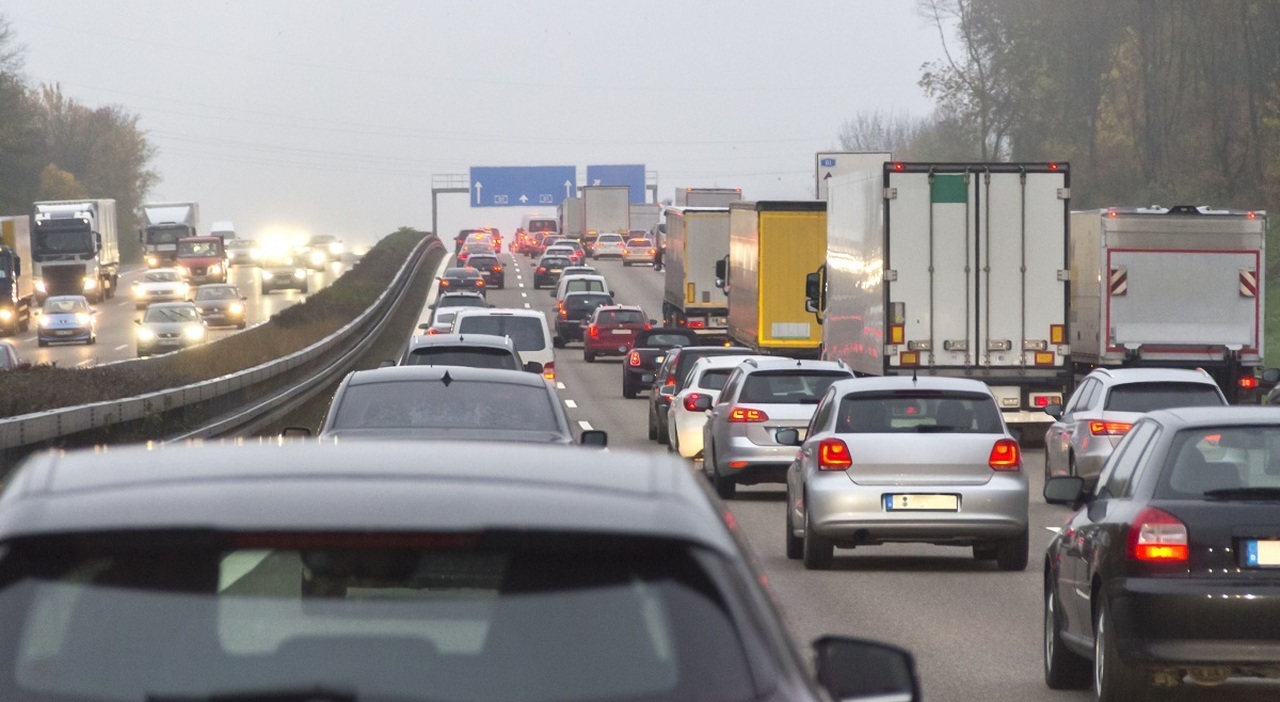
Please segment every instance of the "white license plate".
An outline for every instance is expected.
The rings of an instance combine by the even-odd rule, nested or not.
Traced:
[[[660,365],[665,360],[665,356],[659,356],[655,358],[655,365]]]
[[[1245,559],[1246,565],[1254,567],[1269,567],[1280,566],[1280,540],[1246,540],[1245,545]]]
[[[615,329],[610,333],[617,335],[629,335],[633,333],[631,329]]]
[[[886,494],[883,498],[884,507],[886,511],[922,510],[934,511],[958,511],[958,496],[943,494]]]

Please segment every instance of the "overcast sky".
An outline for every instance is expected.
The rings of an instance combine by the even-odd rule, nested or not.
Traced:
[[[538,166],[641,163],[657,174],[660,198],[669,198],[677,186],[741,187],[748,199],[813,197],[814,152],[836,148],[840,124],[860,111],[876,109],[928,114],[931,106],[917,85],[921,64],[942,54],[938,34],[917,15],[915,0],[839,0],[818,2],[765,0],[651,0],[643,2],[428,0],[7,0],[0,9],[25,51],[25,72],[34,82],[60,82],[65,93],[90,106],[118,104],[137,114],[158,152],[154,163],[162,178],[151,200],[199,200],[204,230],[214,220],[232,219],[246,236],[285,227],[370,241],[402,225],[430,228],[432,176],[467,173],[472,166]],[[439,202],[440,231],[487,224],[509,231],[526,209],[470,209],[467,195],[446,195]]]

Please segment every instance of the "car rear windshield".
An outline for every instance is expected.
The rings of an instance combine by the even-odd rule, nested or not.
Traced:
[[[565,282],[565,292],[584,292],[605,291],[605,285],[603,280],[591,279],[571,279]]]
[[[439,365],[462,366],[478,368],[521,370],[513,354],[504,349],[469,346],[452,348],[446,347],[428,347],[415,349],[410,351],[403,365]]]
[[[635,346],[639,347],[662,348],[666,348],[684,346],[693,344],[697,340],[685,335],[677,333],[660,332],[638,337]]]
[[[440,381],[366,383],[349,385],[340,396],[333,426],[334,430],[354,429],[485,428],[495,430],[560,431],[552,396],[545,387],[525,384],[453,379],[447,383]]]
[[[1216,386],[1200,383],[1160,382],[1131,383],[1115,386],[1109,392],[1104,409],[1108,411],[1144,413],[1160,409],[1179,407],[1208,406],[1217,406],[1225,404]]]
[[[845,433],[924,433],[941,432],[964,433],[1003,433],[999,412],[993,399],[989,396],[977,393],[950,393],[914,391],[908,392],[873,393],[860,392],[847,395],[840,400],[835,431]]]
[[[591,310],[601,305],[611,303],[612,299],[607,295],[583,294],[567,295],[564,301],[566,310],[578,311]]]
[[[806,370],[788,370],[786,371],[761,371],[750,374],[746,379],[738,399],[742,402],[756,404],[782,403],[787,404],[816,404],[832,382],[852,377],[847,373],[810,371]]]
[[[750,617],[731,565],[717,555],[684,543],[634,537],[550,534],[535,531],[442,533],[318,532],[152,532],[32,539],[7,545],[0,572],[4,660],[0,664],[0,698],[8,700],[228,700],[325,699],[540,702],[555,700],[683,700],[689,702],[735,702],[759,699],[778,684],[774,649]]]
[[[544,267],[557,267],[562,268],[571,264],[569,258],[556,256],[557,257],[548,257],[541,260],[540,265]]]
[[[467,260],[470,266],[480,270],[488,270],[494,266],[499,265],[499,261],[496,257],[488,255],[473,255]]]
[[[647,320],[643,312],[636,310],[599,310],[596,315],[596,323],[606,325],[638,324],[641,325],[645,324]]]
[[[478,295],[466,295],[448,296],[439,297],[436,308],[449,307],[485,307],[488,303],[484,298]]]
[[[455,333],[479,333],[510,337],[517,351],[537,351],[544,350],[547,344],[543,324],[540,320],[534,317],[475,314],[455,323]]]
[[[555,232],[558,228],[556,220],[530,220],[528,230],[530,233],[537,232]]]
[[[1273,500],[1280,496],[1280,425],[1236,425],[1182,430],[1174,438],[1155,494],[1157,498],[1180,499],[1216,497],[1230,498],[1233,490],[1236,497],[1248,497],[1251,490],[1257,498]]]

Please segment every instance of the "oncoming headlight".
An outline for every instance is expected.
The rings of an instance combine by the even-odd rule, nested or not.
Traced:
[[[155,332],[148,328],[142,327],[137,330],[137,339],[141,342],[149,342],[155,340],[156,336]]]
[[[184,337],[191,340],[199,340],[203,338],[205,334],[205,328],[201,325],[193,325],[195,324],[184,327],[183,332]]]

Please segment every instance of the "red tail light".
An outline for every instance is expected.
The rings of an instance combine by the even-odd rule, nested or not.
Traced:
[[[559,317],[563,319],[563,318],[567,318],[567,310],[561,305],[558,312]]]
[[[696,401],[703,396],[701,393],[691,393],[685,397],[683,401],[683,405],[686,410],[690,412],[697,412]]]
[[[1185,524],[1171,514],[1155,508],[1149,507],[1139,513],[1130,528],[1128,539],[1128,552],[1131,559],[1156,562],[1171,562],[1186,561],[1188,557],[1188,532]]]
[[[544,267],[538,267],[536,271],[538,273],[546,273],[547,269]]]
[[[818,469],[824,471],[844,471],[852,466],[851,456],[848,448],[844,441],[837,438],[826,438],[818,445]]]
[[[440,283],[441,287],[449,287],[451,283],[450,282],[449,280],[441,280]]]
[[[1259,383],[1258,379],[1252,376],[1244,376],[1239,379],[1238,384],[1241,389],[1253,389],[1258,387]]]
[[[656,254],[656,250],[654,249],[650,249],[649,251],[649,255],[654,255]]]
[[[735,407],[730,411],[729,418],[729,422],[740,423],[758,423],[768,421],[769,418],[766,413],[758,409]]]
[[[492,272],[501,272],[504,268],[500,265],[494,265],[491,269]]]
[[[628,358],[628,363],[630,366],[637,367],[641,365],[641,359],[639,351],[632,351]]]
[[[687,325],[688,328],[695,329],[705,328],[705,321],[701,320],[688,320]]]
[[[989,466],[995,471],[1018,471],[1021,467],[1021,454],[1019,444],[1013,439],[1004,438],[996,441],[989,456]]]
[[[594,339],[599,337],[599,328],[595,325],[590,325],[588,328],[588,333],[590,337]]]
[[[1123,435],[1127,433],[1132,425],[1131,423],[1111,421],[1094,420],[1089,422],[1089,430],[1092,435]]]
[[[545,379],[555,381],[555,366],[554,362],[549,362],[544,365],[542,374]]]
[[[671,386],[676,385],[676,379],[674,375],[668,375],[664,381],[664,385]]]
[[[479,279],[477,280],[476,281],[476,287],[482,287],[485,285],[485,281],[483,279]]]

